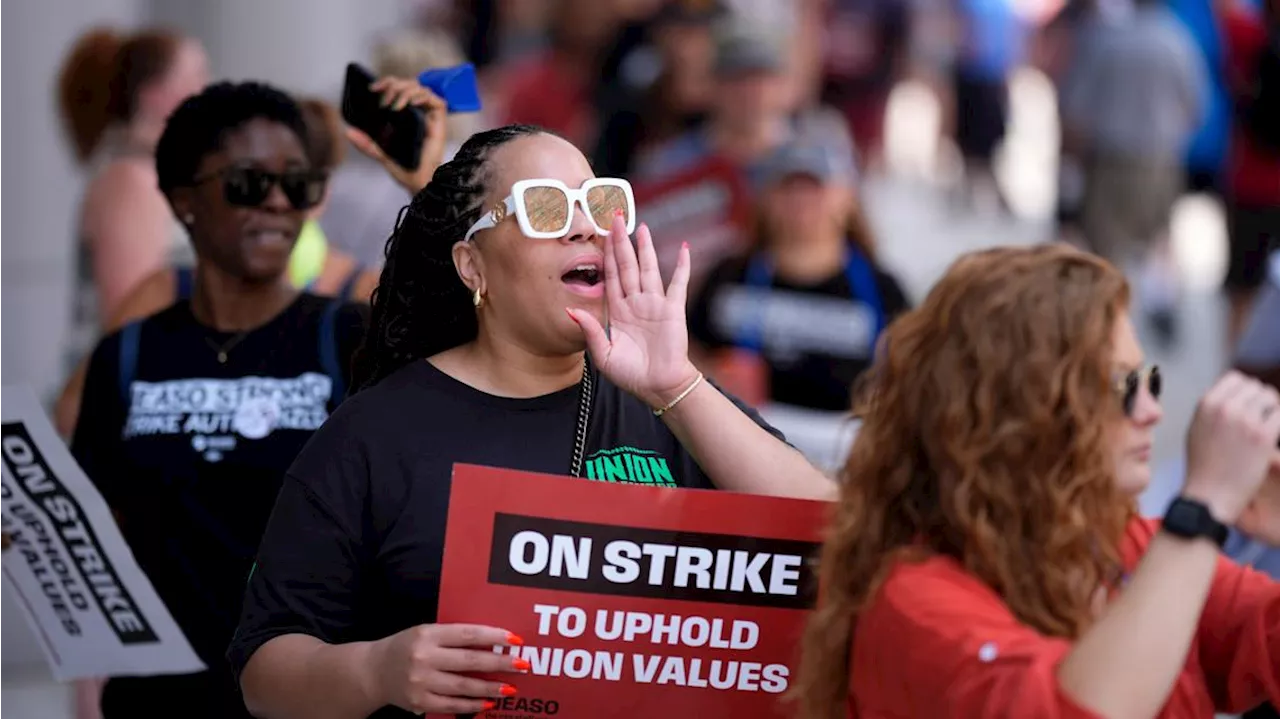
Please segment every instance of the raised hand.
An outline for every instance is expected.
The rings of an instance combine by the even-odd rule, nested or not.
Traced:
[[[1201,400],[1187,435],[1187,478],[1183,494],[1205,503],[1222,523],[1234,524],[1253,500],[1267,475],[1280,435],[1280,397],[1274,389],[1236,372],[1229,372],[1212,387]]]
[[[622,216],[614,218],[610,234],[605,240],[605,290],[608,333],[591,313],[578,309],[566,309],[582,329],[593,361],[610,381],[657,409],[665,406],[693,383],[698,373],[688,356],[688,335],[685,309],[690,271],[690,257],[687,245],[681,248],[669,287],[664,290],[657,258],[648,228],[642,223],[637,230],[635,246],[630,242]]]
[[[391,177],[411,193],[415,194],[428,183],[435,170],[442,163],[446,141],[446,120],[447,104],[429,89],[424,87],[415,79],[383,77],[371,84],[370,89],[381,93],[383,106],[397,111],[411,105],[425,109],[426,136],[423,144],[417,169],[411,171],[401,166],[386,155],[373,139],[357,128],[347,127],[346,137],[359,151],[380,163]]]

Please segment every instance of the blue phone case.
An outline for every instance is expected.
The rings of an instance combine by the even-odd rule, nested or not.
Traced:
[[[418,75],[418,80],[421,85],[431,90],[445,101],[448,113],[473,112],[481,111],[482,105],[477,86],[474,64],[467,63],[455,67],[428,69]]]

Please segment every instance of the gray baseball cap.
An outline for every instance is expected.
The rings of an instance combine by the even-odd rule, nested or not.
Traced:
[[[759,30],[740,27],[723,27],[716,35],[716,48],[713,69],[717,76],[727,76],[751,73],[778,73],[785,69],[786,59],[783,46],[780,41]]]
[[[837,152],[818,143],[792,142],[778,149],[766,161],[762,169],[763,179],[768,186],[774,184],[785,178],[800,175],[812,177],[823,183],[837,182],[852,183],[856,178],[856,171],[852,158],[845,158],[842,153]]]

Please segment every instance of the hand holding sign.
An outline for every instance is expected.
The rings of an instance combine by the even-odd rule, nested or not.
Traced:
[[[501,697],[489,715],[499,719],[554,716],[558,719],[592,719],[600,716],[783,718],[794,714],[780,699],[789,689],[802,626],[813,605],[813,564],[828,504],[725,492],[691,491],[577,480],[458,465],[452,482],[438,614],[441,621],[489,623],[497,618],[527,639],[527,643],[497,649],[511,662],[518,657],[528,664],[516,695]]]
[[[523,640],[506,630],[472,624],[432,624],[412,627],[373,644],[369,668],[379,696],[387,703],[418,714],[429,713],[465,714],[485,711],[493,707],[495,699],[516,694],[514,687],[506,684],[467,677],[462,672],[511,672],[528,671],[528,662],[492,652],[494,647],[521,645]]]

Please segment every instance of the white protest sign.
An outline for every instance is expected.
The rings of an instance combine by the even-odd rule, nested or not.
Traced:
[[[0,456],[3,464],[1,495],[3,529],[9,540],[2,562],[4,580],[36,636],[55,678],[61,681],[91,677],[190,673],[205,669],[137,563],[117,527],[105,502],[74,460],[30,391],[23,387],[6,386],[0,389]]]

